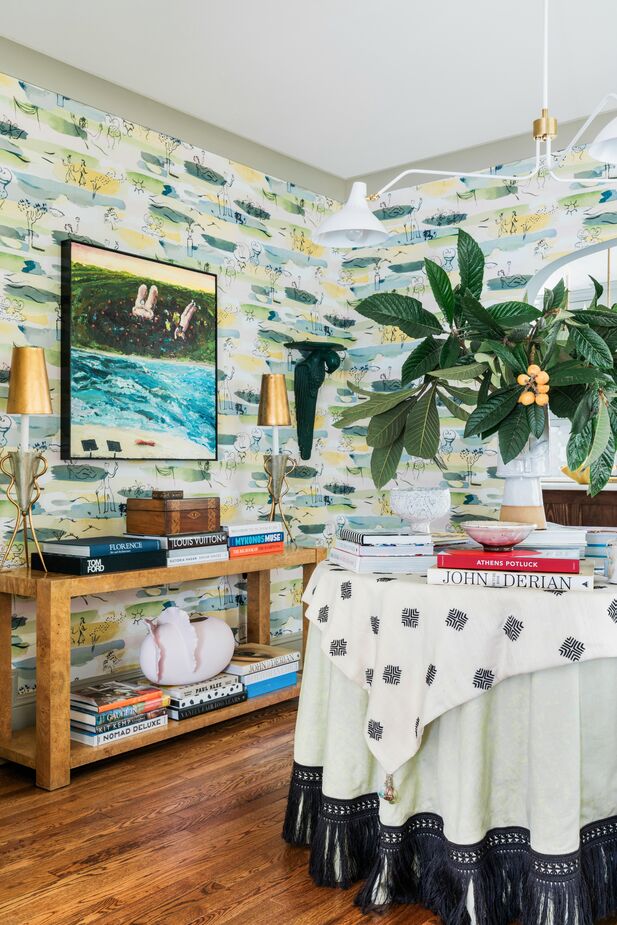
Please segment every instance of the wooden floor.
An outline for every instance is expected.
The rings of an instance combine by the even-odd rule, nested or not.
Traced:
[[[10,765],[0,766],[0,922],[4,925],[331,925],[378,922],[382,925],[440,925],[437,917],[417,907],[404,907],[382,916],[363,916],[353,906],[354,889],[345,891],[314,888],[307,871],[308,852],[286,846],[280,837],[291,765],[295,704],[283,705],[76,771],[71,787],[47,793],[33,787],[30,772]]]

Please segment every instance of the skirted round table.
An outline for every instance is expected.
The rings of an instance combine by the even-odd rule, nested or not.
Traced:
[[[284,830],[287,842],[310,847],[310,874],[318,885],[344,888],[362,880],[355,902],[365,911],[382,910],[394,903],[418,903],[437,913],[446,925],[588,925],[617,911],[617,593],[617,588],[564,594],[430,587],[414,577],[355,576],[325,563],[318,567],[306,592],[310,625],[297,724],[293,771]]]

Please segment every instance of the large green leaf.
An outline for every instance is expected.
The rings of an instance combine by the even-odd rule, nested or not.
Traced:
[[[465,409],[451,398],[443,391],[438,391],[439,399],[455,418],[466,422],[470,414]]]
[[[439,369],[429,372],[429,375],[451,381],[466,381],[481,376],[487,368],[486,363],[471,363],[471,364],[456,366],[443,369]]]
[[[604,291],[603,285],[597,280],[593,276],[589,275],[590,280],[591,279],[594,289],[594,296],[591,304],[594,308],[596,306],[598,301],[601,297]]]
[[[464,433],[465,437],[481,434],[497,424],[505,418],[516,404],[523,388],[513,386],[493,393],[484,403],[476,408],[469,417]]]
[[[530,436],[530,427],[525,406],[517,403],[511,412],[499,425],[498,437],[500,452],[504,463],[510,462],[523,450]]]
[[[546,409],[534,403],[525,407],[530,433],[537,438],[541,437],[544,431],[546,423]]]
[[[564,280],[561,278],[553,289],[553,306],[557,308],[563,307],[567,296],[567,292]]]
[[[344,408],[334,426],[340,429],[346,427],[355,422],[385,412],[411,397],[416,390],[411,388],[389,392],[373,392],[368,400]]]
[[[585,467],[596,461],[603,453],[611,436],[611,424],[607,406],[604,401],[600,401],[597,414],[594,418],[592,423],[593,429],[593,436],[588,454],[581,466]]]
[[[477,405],[480,406],[486,402],[490,394],[492,375],[490,370],[486,370],[483,375],[477,395]]]
[[[509,328],[513,328],[523,324],[531,322],[541,316],[541,312],[527,303],[518,301],[509,301],[499,304],[488,306],[487,310],[490,314],[502,327]]]
[[[606,485],[611,475],[615,461],[615,437],[611,434],[604,450],[600,457],[590,464],[590,485],[589,492],[592,497],[599,493]]]
[[[478,403],[478,392],[472,389],[461,386],[454,386],[449,382],[443,385],[450,395],[459,400],[463,405],[474,406]]]
[[[586,391],[583,397],[576,408],[573,415],[571,415],[571,433],[580,433],[591,420],[596,408],[597,396],[597,391],[593,390]]]
[[[463,297],[463,317],[471,330],[476,333],[482,336],[495,337],[504,337],[505,331],[485,308],[481,304],[470,291],[466,291]]]
[[[459,357],[461,352],[461,348],[458,340],[456,336],[450,335],[446,340],[443,346],[440,356],[439,365],[443,368],[448,368],[454,366]]]
[[[566,361],[546,370],[549,372],[551,389],[556,386],[565,386],[592,383],[605,378],[604,373],[600,370],[584,366],[576,361]]]
[[[591,328],[587,326],[580,327],[569,327],[569,333],[571,342],[579,354],[590,363],[599,368],[611,368],[613,365],[613,358],[610,350],[600,335]]]
[[[438,366],[440,361],[440,357],[444,344],[444,340],[436,340],[431,337],[426,337],[408,356],[403,365],[401,375],[401,380],[403,385],[413,381]]]
[[[371,418],[367,432],[367,445],[374,447],[384,447],[394,442],[404,429],[412,398],[386,411]]]
[[[477,298],[481,297],[485,261],[483,253],[476,241],[468,234],[459,227],[457,245],[459,270],[461,282],[461,288],[463,292],[469,290]]]
[[[583,389],[579,386],[571,386],[567,387],[551,387],[549,404],[552,412],[557,416],[561,418],[566,418],[571,420],[577,408],[585,393]]]
[[[371,460],[371,474],[375,485],[378,489],[383,487],[395,476],[402,453],[403,447],[403,433],[401,433],[393,443],[385,447],[377,447],[373,449]]]
[[[516,374],[526,371],[526,366],[519,359],[512,350],[500,341],[490,340],[486,340],[480,346],[480,352],[486,354],[494,353],[504,364],[507,368],[511,370]]]
[[[441,332],[442,328],[437,317],[423,308],[417,299],[395,293],[377,293],[365,299],[356,306],[356,310],[361,314],[383,325],[389,325],[398,327],[410,337],[417,338]]]
[[[610,330],[617,328],[617,312],[607,310],[595,309],[596,310],[589,309],[585,310],[580,310],[576,313],[575,317],[577,321],[581,321],[588,325],[602,329],[609,328]]]
[[[435,388],[431,389],[415,403],[408,415],[404,436],[404,446],[409,455],[425,459],[431,459],[438,453],[440,436],[439,417],[436,403]]]
[[[573,471],[578,470],[586,458],[590,450],[593,434],[591,421],[579,434],[571,434],[569,438],[566,450],[567,465]]]
[[[425,257],[424,265],[430,286],[438,306],[442,309],[447,320],[451,324],[454,318],[454,294],[453,289],[447,274],[440,265]]]

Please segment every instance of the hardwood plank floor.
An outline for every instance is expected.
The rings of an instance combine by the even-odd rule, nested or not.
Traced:
[[[387,925],[440,925],[437,917],[418,907],[403,907],[381,916],[364,916],[352,905],[355,891],[317,889],[308,876],[308,852],[288,847],[280,838],[291,767],[295,704],[286,704],[74,771],[71,787],[48,793],[33,787],[33,773],[11,765],[0,766],[0,922],[4,925],[273,925],[352,925],[377,922]]]

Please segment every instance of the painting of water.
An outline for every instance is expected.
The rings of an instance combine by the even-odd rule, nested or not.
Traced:
[[[216,459],[217,441],[216,410],[216,279],[214,275],[72,241],[63,243],[62,282],[62,450],[64,458],[177,459]]]

